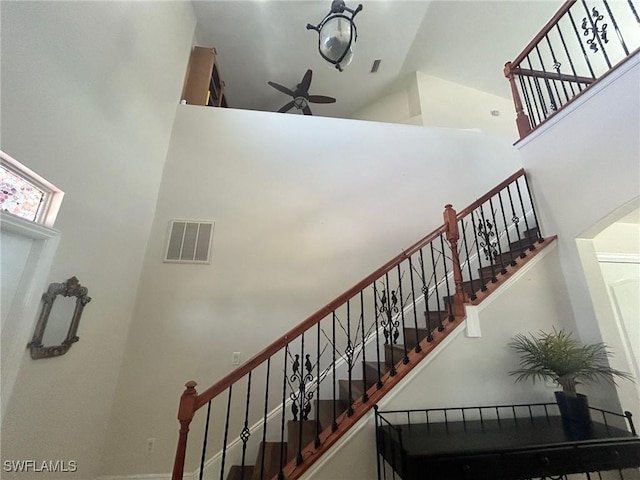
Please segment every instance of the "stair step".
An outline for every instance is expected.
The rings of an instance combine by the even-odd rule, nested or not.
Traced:
[[[385,363],[389,369],[403,359],[405,355],[404,346],[403,344],[397,344],[393,345],[388,344],[384,345],[385,357]],[[408,348],[407,350],[407,354],[412,349]]]
[[[379,378],[378,373],[378,367],[380,370],[380,378],[386,374],[391,368],[384,362],[366,362],[365,365],[366,377],[367,385],[367,389],[376,384]]]
[[[440,323],[448,319],[449,314],[448,310],[444,310],[436,311],[431,311],[425,312],[424,320],[425,324],[430,326],[432,331],[437,328]],[[446,307],[448,304],[445,302],[442,306]],[[426,338],[426,334],[424,338]]]
[[[253,473],[254,469],[254,465],[233,465],[231,468],[227,477],[226,476],[227,480],[252,480]]]
[[[283,466],[286,464],[287,454],[287,443],[275,442],[261,442],[253,471],[253,475],[250,480],[262,480],[271,479],[279,473],[282,458]],[[262,474],[262,468],[264,465],[264,474]]]
[[[469,281],[464,281],[462,285],[464,292],[472,298],[472,293],[476,293],[482,289],[483,281],[479,279],[474,279]],[[443,305],[446,309],[454,297],[452,296],[443,296]],[[490,275],[483,279],[485,285],[491,281]],[[448,309],[446,310],[443,319],[443,321],[448,319],[449,315]]]
[[[404,328],[404,342],[408,350],[412,349],[424,339],[428,337],[429,331],[427,328]],[[437,325],[437,320],[434,319],[431,325]]]
[[[521,238],[510,243],[510,250],[519,252],[536,243],[539,237],[539,233],[537,228],[531,228],[521,234]],[[517,235],[514,237],[517,238]]]
[[[335,418],[339,417],[348,407],[344,401],[338,399],[336,400],[316,400],[316,414],[319,418],[322,430],[331,426]],[[335,406],[335,417],[334,416],[334,404]]]
[[[363,395],[365,391],[364,380],[351,380],[351,398],[353,402]],[[351,403],[349,399],[349,380],[339,380],[339,398],[348,405]]]
[[[319,430],[315,420],[297,421],[291,420],[287,422],[287,462],[295,459],[298,452],[314,441]],[[302,434],[302,441],[300,441],[300,434]],[[300,430],[302,427],[302,433]]]

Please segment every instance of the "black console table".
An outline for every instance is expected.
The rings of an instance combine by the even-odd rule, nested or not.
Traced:
[[[378,480],[386,479],[389,469],[393,470],[389,478],[400,478],[404,480],[432,479],[437,480],[514,480],[536,478],[556,478],[569,474],[615,470],[617,479],[625,479],[625,469],[635,469],[626,472],[627,478],[640,478],[640,438],[636,435],[630,413],[620,414],[591,407],[592,426],[589,433],[577,439],[564,430],[555,402],[533,404],[450,408],[376,412],[376,439],[378,454]],[[584,478],[598,478],[589,475]]]

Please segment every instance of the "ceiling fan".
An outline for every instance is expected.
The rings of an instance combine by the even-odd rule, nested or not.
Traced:
[[[274,82],[268,81],[268,84],[277,90],[294,98],[277,111],[283,113],[288,111],[294,107],[301,111],[306,115],[312,115],[311,109],[309,107],[309,103],[322,103],[326,104],[331,103],[335,103],[336,99],[332,97],[320,95],[309,95],[309,89],[312,78],[312,70],[308,69],[304,75],[300,83],[297,85],[295,91]]]

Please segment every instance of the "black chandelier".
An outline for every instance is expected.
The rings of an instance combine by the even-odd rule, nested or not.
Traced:
[[[357,13],[363,9],[362,4],[359,4],[355,10],[349,9],[345,4],[343,0],[333,0],[331,6],[331,10],[317,26],[311,24],[307,24],[307,29],[317,31],[319,36],[318,47],[320,55],[328,62],[335,66],[340,72],[351,63],[353,56],[353,45],[357,38],[357,33],[356,26],[353,20]],[[351,14],[349,17],[345,12]]]

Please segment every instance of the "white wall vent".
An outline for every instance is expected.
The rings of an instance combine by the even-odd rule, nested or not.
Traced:
[[[214,226],[214,222],[207,222],[180,220],[171,220],[169,228],[169,237],[164,262],[177,263],[199,263],[206,264],[210,263],[210,253]]]

